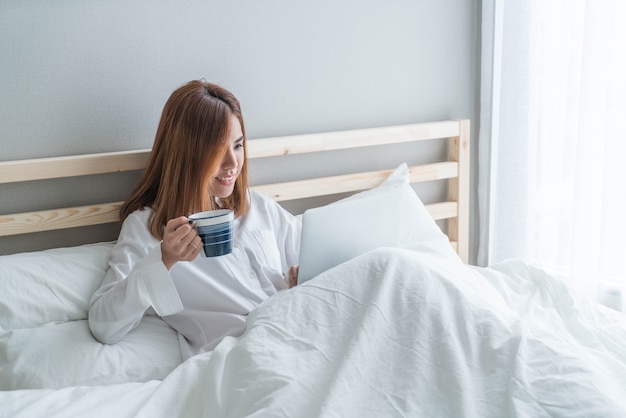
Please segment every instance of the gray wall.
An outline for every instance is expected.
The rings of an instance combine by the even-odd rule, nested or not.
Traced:
[[[242,102],[248,135],[252,138],[469,117],[473,123],[473,139],[477,138],[479,42],[479,0],[372,0],[299,2],[282,0],[265,1],[135,0],[82,1],[0,0],[0,160],[8,160],[150,147],[163,104],[172,91],[187,80],[202,78],[224,85],[236,94]],[[135,180],[133,176],[112,180],[96,176],[81,183],[44,182],[28,192],[10,184],[0,187],[0,214],[37,209],[37,199],[77,205],[75,188],[87,188],[123,199]],[[1,238],[0,253],[47,243],[64,244],[58,232],[14,239]],[[330,167],[344,164],[345,157],[330,158],[321,163]]]

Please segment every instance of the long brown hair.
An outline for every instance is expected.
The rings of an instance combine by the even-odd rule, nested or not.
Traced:
[[[235,216],[240,216],[248,210],[247,192],[248,188],[247,151],[244,123],[239,102],[234,95],[222,87],[203,81],[195,80],[182,86],[173,92],[164,107],[153,146],[143,177],[121,209],[120,214],[122,221],[134,211],[148,207],[153,209],[148,225],[152,234],[159,239],[163,238],[163,226],[171,219],[196,212],[217,208],[217,203],[209,188],[211,176],[217,169],[230,144],[229,138],[231,119],[233,115],[239,120],[244,138],[244,162],[235,184],[233,193],[227,198],[220,199],[220,206],[235,210]]]

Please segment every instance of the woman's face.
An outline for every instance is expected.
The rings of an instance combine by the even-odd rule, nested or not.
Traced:
[[[217,170],[212,177],[210,183],[210,188],[214,196],[221,198],[225,198],[231,195],[234,189],[235,182],[242,168],[244,161],[244,139],[240,123],[236,116],[231,116],[229,140],[229,148]]]

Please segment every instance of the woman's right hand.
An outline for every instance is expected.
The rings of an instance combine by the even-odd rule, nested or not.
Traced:
[[[183,216],[169,220],[165,228],[164,235],[161,245],[162,260],[169,271],[177,261],[191,261],[197,256],[202,249],[202,242],[195,229],[189,223],[188,218]]]

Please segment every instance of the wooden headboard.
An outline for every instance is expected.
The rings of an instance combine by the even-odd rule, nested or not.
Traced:
[[[470,125],[468,120],[458,120],[331,132],[248,140],[248,159],[256,159],[393,144],[430,140],[445,140],[449,141],[447,161],[410,166],[411,183],[416,183],[440,180],[448,181],[448,195],[446,200],[425,205],[435,220],[447,220],[447,233],[453,246],[464,262],[468,262],[469,230],[469,167]],[[0,162],[0,183],[11,183],[140,170],[145,166],[150,150],[115,152]],[[109,202],[82,206],[50,209],[38,211],[0,215],[0,236],[6,236],[115,222],[119,222],[119,209],[122,202]],[[284,201],[360,191],[377,186],[394,170],[395,166],[388,169],[267,184],[252,184],[254,189],[279,201]]]

